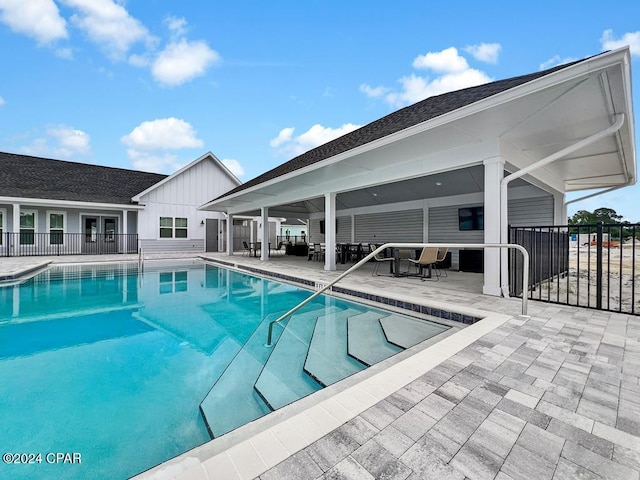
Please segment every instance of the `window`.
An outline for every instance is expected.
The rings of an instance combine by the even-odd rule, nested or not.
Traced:
[[[50,245],[60,245],[64,244],[64,225],[65,223],[64,212],[48,212],[48,220],[49,242]]]
[[[176,217],[175,219],[171,217],[160,217],[160,238],[188,238],[188,219],[184,218]]]
[[[20,216],[20,245],[35,245],[35,235],[36,215],[36,211],[21,211]]]
[[[173,217],[160,217],[160,238],[173,238]]]
[[[175,221],[175,237],[178,238],[187,238],[187,218],[176,218]]]

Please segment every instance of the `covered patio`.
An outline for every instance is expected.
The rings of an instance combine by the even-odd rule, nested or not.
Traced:
[[[337,243],[433,242],[506,243],[508,225],[557,225],[566,223],[566,193],[601,188],[607,191],[636,183],[633,107],[630,89],[629,50],[625,48],[547,70],[432,97],[400,110],[293,159],[203,205],[201,209],[225,212],[230,223],[235,215],[254,215],[267,225],[269,217],[292,217],[308,219],[310,243],[325,243],[326,253],[323,268],[330,272],[339,269],[335,247]],[[500,296],[508,286],[507,261],[498,251],[488,250],[482,254],[482,293]],[[461,209],[472,209],[478,217],[470,228],[463,227]],[[227,230],[227,255],[233,255],[233,230]],[[460,251],[452,251],[452,270],[460,268]],[[261,243],[266,246],[269,241],[267,229],[262,229]],[[265,248],[261,253],[261,262],[271,261]]]

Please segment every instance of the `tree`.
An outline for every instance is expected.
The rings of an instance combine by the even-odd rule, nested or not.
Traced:
[[[576,225],[576,226],[601,223],[608,224],[615,224],[620,223],[623,215],[618,215],[615,210],[608,208],[601,207],[591,212],[585,210],[581,210],[575,213],[569,220],[569,225]]]

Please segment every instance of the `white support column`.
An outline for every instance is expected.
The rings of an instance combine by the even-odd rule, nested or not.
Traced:
[[[324,269],[330,271],[336,271],[336,193],[327,193],[325,196],[325,262]]]
[[[501,212],[500,183],[504,174],[504,160],[500,157],[495,157],[484,160],[484,243],[500,243]],[[484,249],[484,278],[483,293],[488,295],[501,296],[500,268],[501,264],[501,256],[500,249],[490,248]],[[502,208],[508,208],[505,204]]]
[[[565,199],[565,195],[561,193],[556,193],[553,195],[554,199],[554,225],[568,225],[567,210]]]
[[[262,246],[261,249],[261,255],[260,257],[261,261],[267,261],[269,257],[269,228],[268,207],[261,207],[261,222],[260,241]]]
[[[121,230],[120,253],[128,253],[128,246],[129,244],[127,236],[128,232],[128,215],[129,211],[123,208],[122,215],[122,221]],[[123,294],[124,296],[124,291]]]
[[[13,230],[12,230],[14,234],[12,239],[14,243],[13,248],[13,254],[17,257],[20,253],[20,235],[19,237],[20,229],[20,204],[14,202],[13,207],[13,219],[12,226]]]
[[[233,230],[233,215],[228,213],[226,223],[227,229],[226,233],[227,243],[227,255],[232,256],[233,254],[234,233]]]

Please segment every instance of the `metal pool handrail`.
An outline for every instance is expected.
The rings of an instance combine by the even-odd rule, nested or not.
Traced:
[[[281,322],[337,283],[339,281],[368,262],[374,256],[387,248],[423,248],[427,247],[466,248],[509,248],[519,250],[523,255],[523,278],[522,315],[527,315],[527,299],[529,272],[529,255],[525,248],[518,244],[498,243],[494,244],[478,243],[386,243],[377,248],[332,281],[315,292],[309,297],[298,304],[275,320],[269,323],[268,335],[266,347],[271,347],[272,343],[273,329],[274,325]]]

